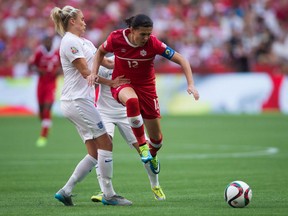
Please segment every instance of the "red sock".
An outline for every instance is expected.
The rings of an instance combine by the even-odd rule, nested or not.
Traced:
[[[51,114],[49,109],[44,109],[42,114],[43,118],[42,121],[41,136],[43,137],[47,137],[48,135],[49,130],[51,125]]]
[[[138,98],[131,98],[126,101],[127,114],[128,119],[131,127],[139,145],[146,143],[146,140],[144,130],[144,126],[142,117],[140,113],[140,108]]]
[[[158,151],[162,146],[162,134],[160,140],[155,140],[150,138],[149,147],[151,155],[154,157],[156,156]]]
[[[42,127],[41,132],[41,136],[43,137],[47,137],[48,136],[49,128],[47,127]]]

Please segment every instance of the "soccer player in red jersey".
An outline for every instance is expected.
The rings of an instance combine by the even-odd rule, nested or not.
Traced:
[[[139,14],[126,20],[128,28],[114,31],[110,34],[104,43],[98,49],[94,59],[92,73],[87,79],[90,86],[94,85],[96,79],[97,83],[98,77],[98,72],[101,61],[107,53],[114,53],[115,57],[115,64],[112,79],[120,75],[125,75],[126,78],[130,79],[131,83],[122,85],[116,88],[111,88],[112,96],[119,102],[126,106],[127,114],[130,124],[139,144],[142,160],[145,163],[150,163],[151,170],[155,173],[159,173],[160,169],[160,164],[157,155],[157,151],[161,148],[163,136],[160,125],[160,114],[157,94],[156,92],[155,79],[154,60],[156,55],[160,55],[180,65],[186,77],[188,86],[186,91],[194,96],[197,101],[200,95],[194,85],[191,67],[189,63],[182,55],[175,51],[164,43],[160,41],[152,34],[153,26],[153,21],[147,16],[143,14]],[[144,130],[144,124],[149,136],[149,142],[147,146]]]
[[[40,136],[35,144],[39,147],[44,147],[47,143],[47,139],[49,130],[52,124],[51,115],[51,110],[55,99],[55,95],[57,76],[62,73],[61,70],[59,51],[58,48],[52,47],[53,43],[53,36],[44,35],[46,36],[43,39],[43,43],[38,46],[34,54],[31,58],[29,62],[29,66],[32,70],[36,71],[39,75],[38,83],[37,88],[37,95],[39,110],[39,117],[41,121],[41,129]]]

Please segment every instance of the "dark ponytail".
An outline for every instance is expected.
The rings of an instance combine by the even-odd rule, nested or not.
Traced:
[[[133,16],[125,20],[126,23],[129,28],[132,27],[134,29],[136,29],[140,27],[153,27],[153,22],[147,15],[141,14],[137,14],[139,15]]]

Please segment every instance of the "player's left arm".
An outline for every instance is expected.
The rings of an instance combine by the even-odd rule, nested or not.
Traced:
[[[164,57],[172,61],[181,66],[186,78],[188,86],[187,91],[189,94],[193,94],[194,97],[197,101],[199,98],[199,94],[194,84],[193,75],[191,67],[189,62],[179,53],[175,51],[171,48],[167,46],[165,50],[162,55]]]

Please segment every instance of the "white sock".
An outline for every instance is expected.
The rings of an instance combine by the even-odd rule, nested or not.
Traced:
[[[78,163],[73,173],[65,185],[62,189],[66,192],[67,195],[71,195],[73,189],[77,183],[83,180],[86,176],[93,168],[97,163],[97,160],[88,154]]]
[[[96,174],[98,181],[101,192],[103,192],[103,189],[101,177],[98,163],[95,167]]]
[[[147,172],[149,180],[150,180],[150,183],[152,188],[156,186],[159,186],[158,174],[154,174],[151,170],[149,161],[148,163],[145,163],[144,166]]]
[[[102,187],[102,191],[106,197],[111,197],[115,195],[116,194],[113,188],[112,181],[113,171],[113,167],[112,152],[110,151],[99,149],[98,150],[98,160],[99,172],[101,177]]]

